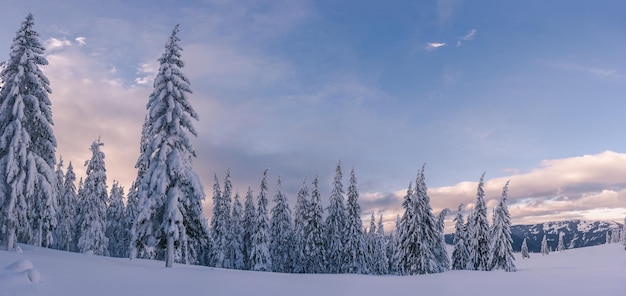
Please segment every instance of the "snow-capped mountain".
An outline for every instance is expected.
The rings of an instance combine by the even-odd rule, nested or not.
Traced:
[[[622,229],[622,224],[612,221],[598,221],[570,220],[568,221],[546,222],[546,223],[527,225],[515,225],[511,227],[511,231],[513,242],[513,250],[518,253],[521,249],[521,245],[524,238],[527,238],[527,245],[530,252],[540,252],[542,239],[545,233],[548,243],[548,247],[552,250],[556,250],[559,238],[559,233],[562,232],[564,237],[564,244],[566,248],[576,248],[592,246],[603,244],[606,242],[606,235],[614,229]],[[453,233],[446,235],[446,242],[451,244],[453,240]]]

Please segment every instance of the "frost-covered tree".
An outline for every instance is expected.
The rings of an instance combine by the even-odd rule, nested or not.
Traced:
[[[374,213],[371,214],[370,229],[367,235],[370,273],[381,275],[388,273],[389,263],[386,249],[387,245],[386,241],[387,237],[385,236],[382,218],[381,214],[377,225],[375,222]]]
[[[224,182],[224,192],[222,193],[217,176],[214,176],[213,197],[213,213],[210,226],[213,243],[213,261],[211,266],[222,268],[231,268],[230,260],[228,257],[230,246],[230,240],[229,236],[230,230],[230,198],[232,186],[230,180],[230,171],[227,172]]]
[[[397,232],[396,249],[393,258],[393,260],[397,266],[397,273],[401,275],[409,275],[416,274],[415,265],[417,250],[417,245],[420,239],[419,233],[420,229],[419,227],[413,224],[415,215],[414,210],[414,202],[415,194],[410,182],[406,194],[403,199],[402,207],[404,208],[404,212],[401,218],[397,224]]]
[[[127,251],[124,257],[130,257],[130,246],[132,237],[131,233],[131,229],[135,221],[138,214],[138,186],[136,182],[133,182],[127,195],[125,210],[125,221],[124,223],[128,233],[128,241],[129,245],[125,247]]]
[[[521,250],[521,254],[523,259],[526,258],[530,258],[529,252],[526,240],[527,240],[525,237],[522,243]]]
[[[484,199],[484,172],[480,179],[477,191],[477,200],[471,216],[468,220],[469,225],[468,230],[468,247],[469,255],[468,268],[472,270],[478,270],[485,271],[489,270],[490,246],[489,225],[487,219],[487,211]]]
[[[249,186],[246,194],[244,206],[244,211],[242,224],[244,229],[243,244],[244,248],[244,269],[248,270],[252,268],[251,261],[252,244],[252,240],[253,236],[256,231],[256,210],[254,205],[254,201],[253,192]]]
[[[9,58],[0,71],[0,81],[4,82],[0,91],[0,176],[0,203],[1,207],[0,220],[0,232],[8,249],[13,250],[17,241],[27,242],[37,246],[51,246],[53,242],[52,234],[56,224],[56,216],[57,178],[54,170],[56,142],[52,127],[53,123],[51,105],[48,95],[51,91],[48,80],[38,66],[49,64],[44,56],[44,49],[39,40],[39,35],[34,29],[34,16],[29,14],[17,32],[12,44]]]
[[[622,231],[622,236],[621,240],[623,245],[624,245],[625,251],[626,249],[626,217],[624,220]]]
[[[605,244],[610,244],[611,240],[610,231],[607,230],[606,234],[605,235]]]
[[[365,239],[363,233],[363,226],[361,218],[361,210],[358,201],[359,194],[357,188],[357,180],[355,174],[354,167],[351,172],[347,195],[346,217],[344,227],[345,227],[344,234],[345,239],[343,243],[344,252],[343,257],[343,265],[340,271],[347,273],[356,273],[365,274],[369,273],[369,269],[366,246]]]
[[[455,222],[455,231],[453,243],[454,245],[454,249],[452,255],[452,264],[451,268],[454,270],[465,270],[467,267],[467,263],[469,259],[469,255],[466,243],[467,239],[466,230],[464,219],[462,211],[464,204],[460,204],[458,208],[457,215],[454,220]]]
[[[272,264],[270,252],[270,227],[267,207],[268,205],[267,192],[268,188],[267,183],[268,168],[263,172],[263,177],[261,182],[259,195],[257,197],[257,207],[255,223],[255,231],[252,236],[252,245],[250,254],[251,270],[258,271],[272,271]]]
[[[559,232],[559,239],[557,247],[557,251],[561,252],[565,250],[564,241],[564,234],[563,232]]]
[[[108,256],[108,240],[106,236],[106,225],[107,203],[108,197],[106,180],[105,155],[99,148],[104,145],[99,138],[91,144],[90,149],[92,153],[91,159],[84,164],[87,166],[86,173],[86,178],[84,182],[81,199],[79,205],[81,213],[81,222],[79,226],[80,235],[78,239],[78,252],[83,253],[90,252],[96,255],[101,255]]]
[[[192,169],[192,161],[196,156],[188,134],[198,136],[192,122],[199,117],[187,99],[187,94],[191,93],[189,82],[181,70],[185,63],[181,60],[181,47],[177,44],[180,39],[176,36],[179,30],[178,24],[173,30],[165,46],[165,51],[159,59],[160,66],[154,81],[154,89],[147,104],[148,114],[145,121],[142,139],[142,154],[139,158],[146,166],[145,173],[141,178],[138,190],[139,202],[139,213],[132,227],[131,258],[138,256],[143,257],[165,259],[166,267],[172,267],[174,261],[188,263],[198,263],[200,250],[205,246],[208,238],[208,231],[202,211],[202,202],[205,196],[199,177]]]
[[[313,186],[305,228],[304,234],[303,265],[303,269],[305,273],[324,273],[327,269],[326,250],[324,246],[324,235],[323,208],[321,202],[321,196],[319,190],[318,176],[315,176],[312,184]]]
[[[435,241],[435,249],[434,247],[436,261],[438,262],[439,268],[439,272],[446,271],[450,269],[450,263],[446,249],[445,244],[446,246],[444,234],[445,224],[445,218],[450,212],[449,208],[444,208],[439,214],[436,221],[438,240]]]
[[[57,242],[58,249],[68,251],[73,251],[76,243],[75,241],[76,227],[76,207],[78,202],[75,182],[76,180],[76,176],[74,172],[72,163],[70,162],[64,176],[64,181],[59,200],[63,200],[63,203],[60,202],[58,224],[56,229],[58,241]]]
[[[130,243],[129,242],[129,234],[126,223],[126,210],[123,202],[124,194],[124,189],[117,181],[113,181],[108,201],[108,206],[106,212],[106,236],[109,242],[108,247],[109,255],[113,257],[126,257]]]
[[[277,183],[277,189],[274,199],[274,206],[271,210],[270,241],[270,252],[273,272],[289,273],[293,271],[293,257],[294,252],[293,239],[293,230],[291,212],[285,195],[283,194],[281,181],[279,176]]]
[[[232,261],[232,268],[241,270],[245,268],[244,257],[244,233],[245,233],[242,220],[243,218],[243,210],[242,205],[240,202],[240,198],[239,193],[235,193],[234,199],[230,223],[230,233],[229,237],[231,238],[230,245],[230,257]]]
[[[390,239],[385,233],[382,214],[380,214],[377,226],[378,243],[376,248],[380,250],[376,251],[380,253],[380,257],[378,261],[379,266],[377,268],[379,274],[389,274],[389,256],[388,247]]]
[[[344,194],[342,180],[341,163],[339,162],[336,168],[336,172],[329,201],[330,203],[327,209],[328,217],[327,215],[325,223],[326,231],[325,235],[326,237],[326,253],[329,273],[340,273],[344,264],[344,245],[346,234],[345,235],[346,213],[344,202]]]
[[[490,248],[491,254],[490,259],[489,270],[502,269],[507,272],[511,272],[516,271],[512,247],[511,226],[510,214],[508,210],[507,201],[509,181],[507,182],[503,188],[502,195],[495,209],[493,223]]]
[[[65,173],[63,171],[63,160],[60,156],[56,166],[55,174],[57,178],[56,199],[56,217],[57,225],[54,230],[53,240],[54,242],[54,247],[57,249],[61,249],[61,231],[58,226],[62,223],[63,215],[62,213],[64,208],[66,207],[67,203],[63,195],[63,189]]]
[[[541,244],[541,251],[542,255],[548,255],[550,251],[547,244],[547,238],[545,234],[544,235]]]
[[[305,272],[304,260],[305,256],[306,235],[306,231],[310,206],[309,205],[309,194],[305,178],[297,194],[296,206],[295,206],[294,229],[294,235],[293,272],[297,273],[301,273]]]

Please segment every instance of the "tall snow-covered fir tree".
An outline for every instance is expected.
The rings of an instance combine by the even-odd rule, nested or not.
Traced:
[[[220,216],[221,223],[219,224],[224,224],[223,233],[221,233],[218,241],[214,240],[214,246],[224,252],[224,259],[222,263],[222,267],[227,268],[232,268],[232,261],[230,249],[231,243],[230,230],[231,220],[230,213],[231,215],[232,191],[232,184],[230,180],[230,170],[227,170],[226,175],[224,179],[224,186],[221,197],[220,202]]]
[[[474,210],[468,220],[469,225],[468,230],[468,249],[469,255],[468,268],[471,270],[489,271],[490,245],[489,225],[487,219],[487,211],[484,199],[484,172],[480,179],[477,191],[477,198]]]
[[[0,218],[0,231],[4,237],[4,242],[9,250],[13,250],[17,241],[30,243],[36,246],[48,246],[52,244],[52,235],[56,222],[55,202],[57,194],[57,179],[54,171],[56,143],[52,127],[53,123],[52,119],[51,102],[48,97],[51,92],[48,80],[38,66],[49,64],[44,56],[44,49],[39,40],[39,35],[34,29],[34,16],[29,14],[17,32],[12,44],[9,58],[0,72],[0,81],[5,82],[0,91],[0,172],[2,176],[0,184],[0,203],[2,211]]]
[[[255,223],[255,231],[252,236],[252,242],[250,256],[251,270],[258,271],[272,271],[272,264],[270,252],[270,227],[267,206],[268,208],[267,189],[268,191],[267,180],[268,168],[263,172],[263,177],[261,182],[259,195],[257,197],[257,207]]]
[[[521,254],[523,259],[526,258],[530,258],[529,252],[527,244],[527,240],[525,237],[524,239],[521,246]]]
[[[213,213],[210,224],[212,240],[213,240],[213,261],[210,266],[221,268],[232,268],[228,257],[230,246],[230,240],[229,236],[230,232],[230,197],[232,186],[230,182],[230,171],[228,171],[224,181],[224,192],[222,193],[217,176],[214,176],[213,195]],[[226,201],[226,195],[228,195],[228,205]]]
[[[342,180],[341,163],[339,162],[336,168],[336,172],[329,201],[330,203],[327,209],[327,215],[325,223],[326,231],[325,235],[326,243],[325,242],[328,267],[328,273],[340,273],[344,264],[344,243],[346,240],[345,228],[346,220],[346,212],[344,202],[344,194]]]
[[[415,215],[414,202],[415,195],[411,182],[404,197],[402,205],[404,211],[402,216],[397,223],[397,232],[395,252],[392,259],[394,263],[396,271],[399,275],[411,275],[417,273],[415,266],[418,243],[420,239],[420,226],[413,224]]]
[[[441,242],[436,219],[432,211],[425,181],[425,165],[423,165],[418,174],[416,180],[414,203],[414,219],[413,224],[420,228],[419,235],[420,241],[418,242],[416,268],[417,273],[421,274],[430,273],[437,273],[445,271],[449,268],[449,262],[441,261],[444,253],[447,261],[447,254]]]
[[[130,247],[132,236],[131,229],[138,214],[138,186],[135,180],[131,185],[129,192],[127,193],[127,197],[125,209],[125,219],[124,223],[127,230],[128,236],[128,241],[129,245],[126,246],[127,252],[124,256],[129,258],[130,252],[131,247]]]
[[[230,245],[230,256],[232,264],[232,268],[241,270],[245,268],[244,255],[244,233],[245,233],[243,225],[243,208],[240,199],[239,193],[235,193],[234,199],[230,223],[230,233],[229,237],[231,238]]]
[[[436,261],[439,267],[439,272],[446,271],[450,269],[450,261],[446,249],[445,245],[446,245],[444,236],[445,222],[445,218],[450,212],[449,208],[444,208],[437,216],[436,224],[437,228],[437,234],[438,238],[435,242],[435,246],[434,249]]]
[[[563,237],[564,237],[564,233],[563,232],[559,232],[559,239],[557,247],[557,251],[561,252],[565,250],[564,242]]]
[[[242,224],[244,229],[243,244],[244,248],[244,269],[248,270],[252,268],[251,261],[250,259],[252,250],[253,236],[256,231],[256,211],[254,203],[254,199],[252,190],[249,186],[245,198],[244,207],[244,211]]]
[[[60,213],[56,230],[58,234],[58,238],[57,245],[58,249],[68,251],[73,251],[76,244],[76,207],[78,202],[75,181],[76,183],[76,176],[74,172],[72,163],[70,162],[64,176],[64,181],[59,200],[63,200],[63,203],[60,203],[59,212]]]
[[[377,258],[376,263],[374,267],[378,274],[389,274],[389,263],[388,246],[390,241],[389,236],[386,236],[385,233],[382,214],[381,214],[378,221],[376,234],[378,238],[375,251],[379,254],[379,258]]]
[[[82,197],[79,202],[79,206],[81,213],[81,222],[79,226],[78,250],[80,253],[91,252],[96,255],[101,255],[108,256],[108,240],[106,236],[106,221],[107,203],[108,197],[106,180],[105,155],[99,148],[104,145],[99,138],[91,144],[90,149],[92,153],[91,159],[84,164],[87,166],[86,173],[86,178],[84,182],[82,193]]]
[[[174,261],[188,263],[198,263],[200,250],[204,248],[208,238],[208,230],[202,211],[202,202],[205,196],[199,177],[192,169],[192,161],[196,156],[188,134],[198,136],[192,122],[199,117],[187,99],[187,94],[191,93],[189,82],[181,70],[185,63],[181,60],[181,48],[178,44],[179,25],[176,25],[165,45],[165,51],[159,59],[160,66],[154,82],[154,89],[149,98],[147,105],[148,114],[144,126],[141,146],[145,145],[145,150],[140,152],[146,154],[139,157],[147,167],[138,187],[139,205],[138,216],[132,227],[131,258],[136,257],[161,258],[165,259],[166,267],[172,267]]]
[[[318,176],[315,176],[312,185],[313,185],[307,218],[308,218],[305,224],[304,236],[303,263],[303,269],[305,273],[323,273],[327,271],[327,261],[324,236],[323,208],[321,202],[321,196],[319,190]]]
[[[309,217],[308,217],[310,209],[309,202],[309,194],[305,178],[297,194],[297,198],[295,207],[294,228],[294,236],[293,273],[301,273],[305,272],[303,263],[305,256],[306,237],[305,233]]]
[[[541,251],[542,255],[548,255],[550,251],[548,246],[547,243],[547,238],[545,234],[544,235],[541,244]]]
[[[510,214],[508,210],[507,201],[509,181],[507,182],[503,188],[502,195],[497,206],[495,208],[492,228],[490,249],[491,253],[489,266],[489,270],[501,269],[507,272],[511,272],[516,271],[515,260],[513,254],[511,232],[511,223]]]
[[[63,210],[66,206],[66,201],[63,195],[63,189],[65,173],[63,171],[63,160],[60,156],[56,166],[55,173],[57,177],[56,200],[56,217],[57,225],[54,230],[53,240],[54,242],[54,248],[61,249],[61,235],[59,227],[63,218],[62,214]]]
[[[290,211],[286,196],[283,194],[281,181],[279,176],[277,183],[277,190],[273,201],[275,206],[271,210],[270,241],[270,252],[273,272],[289,273],[293,271],[294,241],[291,211]]]
[[[109,241],[108,248],[110,256],[122,258],[127,256],[130,243],[129,234],[126,223],[126,211],[123,200],[124,196],[124,189],[120,186],[118,182],[114,180],[112,186],[109,197],[107,210],[106,211],[106,236]]]
[[[358,203],[358,199],[357,180],[355,174],[354,167],[351,172],[347,196],[345,227],[343,232],[345,239],[343,243],[344,254],[343,255],[343,265],[340,271],[347,273],[356,273],[365,274],[369,273],[368,257],[363,230],[363,225],[360,217],[361,213],[360,205]]]
[[[469,256],[466,243],[467,239],[466,230],[464,219],[462,212],[464,205],[460,204],[458,208],[457,215],[454,220],[455,222],[455,231],[453,245],[454,243],[454,249],[452,255],[452,264],[451,268],[454,270],[465,270],[467,267],[467,263],[469,259]]]

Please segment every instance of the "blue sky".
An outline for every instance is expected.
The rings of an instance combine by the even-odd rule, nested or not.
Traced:
[[[57,153],[80,169],[89,155],[89,142],[101,135],[106,155],[109,182],[116,178],[128,188],[133,179],[140,129],[158,58],[174,25],[180,23],[185,69],[194,93],[189,99],[199,113],[196,167],[210,196],[214,172],[221,180],[229,167],[237,190],[243,194],[250,185],[256,191],[264,168],[270,168],[271,185],[279,175],[292,201],[304,177],[310,182],[316,173],[321,177],[322,191],[328,194],[336,163],[341,159],[345,176],[355,166],[365,218],[374,210],[391,222],[400,209],[402,193],[423,163],[427,163],[426,175],[435,211],[474,201],[478,177],[486,171],[488,197],[493,204],[506,180],[511,180],[510,193],[513,220],[520,223],[572,218],[622,220],[626,213],[626,138],[623,134],[626,86],[626,4],[619,1],[514,1],[249,1],[14,1],[1,12],[0,48],[7,59],[12,38],[26,15],[32,12],[50,63],[43,69],[51,81],[55,130],[59,143]]]

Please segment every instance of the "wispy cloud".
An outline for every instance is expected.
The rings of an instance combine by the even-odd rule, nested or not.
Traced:
[[[472,40],[475,38],[477,31],[476,29],[471,29],[463,36],[457,38],[457,42],[456,45],[457,47],[461,46],[464,42]]]
[[[78,44],[80,46],[82,46],[86,45],[86,37],[76,37],[75,40]]]
[[[442,47],[446,45],[446,43],[440,42],[429,42],[428,44],[427,42],[426,49],[429,50],[434,50],[438,48]]]
[[[583,65],[568,63],[562,64],[556,64],[552,66],[563,69],[573,70],[586,73],[595,76],[605,78],[612,78],[625,79],[626,77],[625,75],[621,74],[618,70],[610,68],[592,67]]]
[[[66,39],[60,39],[52,37],[48,39],[47,39],[44,44],[46,48],[46,49],[51,50],[59,49],[65,47],[70,46],[72,45],[71,41],[70,41]]]

